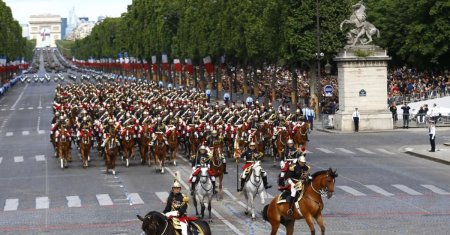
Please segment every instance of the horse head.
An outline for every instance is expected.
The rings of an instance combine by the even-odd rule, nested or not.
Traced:
[[[312,175],[312,186],[314,191],[319,194],[325,194],[325,192],[329,200],[332,196],[334,192],[335,182],[335,178],[339,176],[338,175],[335,170],[333,170],[330,168],[327,170],[317,172]],[[313,185],[316,185],[318,188],[318,192],[316,189]]]
[[[254,162],[252,168],[254,178],[255,177],[259,179],[261,176],[262,168],[261,164],[259,160],[258,160]]]
[[[208,178],[209,180],[209,176],[208,172],[209,168],[204,164],[202,164],[202,166],[200,168],[200,182],[203,184],[207,183]]]
[[[142,229],[146,235],[152,235],[161,234],[159,231],[163,229],[166,229],[168,225],[167,221],[164,216],[160,213],[155,211],[152,211],[143,217],[139,215],[137,215],[138,219],[142,221]]]

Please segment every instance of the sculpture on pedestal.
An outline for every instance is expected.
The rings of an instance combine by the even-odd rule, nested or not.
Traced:
[[[371,23],[366,20],[366,7],[362,0],[356,4],[352,6],[353,12],[349,19],[347,19],[341,22],[340,28],[342,32],[344,24],[354,25],[347,34],[348,44],[354,46],[357,44],[365,45],[370,43],[373,41],[372,36],[376,34],[378,38],[381,35],[378,29]]]

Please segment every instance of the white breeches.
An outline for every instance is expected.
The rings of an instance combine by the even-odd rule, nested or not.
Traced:
[[[188,224],[181,221],[180,222],[181,231],[182,235],[188,235],[188,229],[187,231],[188,225]]]

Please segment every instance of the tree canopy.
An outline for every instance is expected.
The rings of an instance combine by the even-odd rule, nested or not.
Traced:
[[[345,34],[339,30],[339,23],[351,15],[351,5],[355,4],[357,0],[243,0],[134,0],[126,12],[119,18],[108,18],[94,27],[91,35],[75,43],[72,51],[75,57],[85,59],[92,56],[98,58],[116,57],[118,53],[126,51],[130,55],[151,61],[151,56],[166,53],[172,58],[191,58],[197,65],[201,58],[209,55],[217,62],[220,56],[226,56],[227,60],[243,66],[280,63],[301,65],[314,60],[317,49],[316,21],[317,3],[319,2],[321,52],[330,60],[345,44]],[[444,67],[449,65],[450,17],[449,11],[450,5],[449,0],[366,0],[368,20],[381,30],[381,38],[375,39],[375,43],[387,49],[394,59],[393,63],[427,67]]]

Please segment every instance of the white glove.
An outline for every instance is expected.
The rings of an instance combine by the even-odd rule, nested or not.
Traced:
[[[192,170],[195,171],[196,169],[195,165],[193,168],[192,166]]]
[[[178,211],[171,211],[169,212],[168,212],[164,215],[167,217],[174,217],[178,216]]]
[[[292,163],[293,162],[294,165],[296,163],[298,159],[293,159]]]
[[[280,167],[282,170],[285,166],[285,163],[282,159],[280,162]]]

